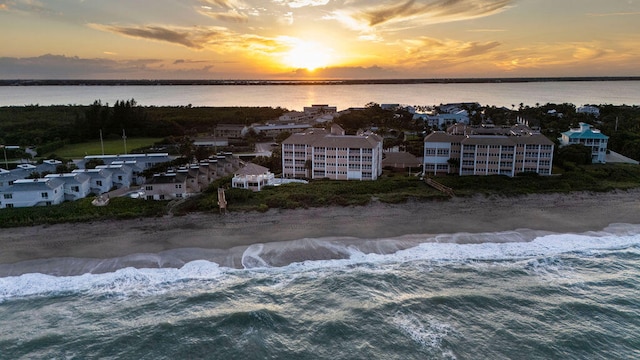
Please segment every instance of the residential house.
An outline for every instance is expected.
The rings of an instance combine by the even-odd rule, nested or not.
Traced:
[[[171,200],[184,198],[188,196],[187,187],[186,176],[180,175],[176,173],[165,173],[161,174],[155,174],[152,178],[148,180],[144,187],[146,198],[148,200]]]
[[[0,168],[0,191],[1,191],[9,187],[13,184],[15,180],[23,179],[24,177],[22,175],[15,172]]]
[[[62,174],[49,174],[45,176],[45,180],[51,178],[60,180],[64,182],[63,192],[64,190],[64,200],[69,201],[73,201],[87,197],[91,192],[91,178],[89,175],[82,173],[66,173]]]
[[[114,155],[95,155],[85,156],[83,161],[77,165],[81,168],[84,168],[84,163],[89,160],[94,159],[99,159],[103,161],[105,166],[117,161],[135,161],[142,169],[148,169],[156,165],[170,161],[175,158],[167,153],[149,153],[147,154],[136,154]]]
[[[130,167],[122,163],[116,164],[111,163],[110,165],[100,165],[96,166],[96,169],[105,169],[109,170],[112,174],[112,179],[113,187],[118,188],[129,188],[133,183],[133,169]]]
[[[36,170],[42,177],[42,174],[49,174],[56,173],[57,167],[63,164],[61,161],[53,159],[49,159],[47,160],[43,160],[42,164],[40,164],[36,165]]]
[[[334,124],[329,131],[322,129],[311,129],[307,132],[294,134],[282,142],[282,160],[283,176],[287,178],[303,178],[320,179],[325,178],[339,180],[375,180],[382,174],[382,139],[377,135],[369,133],[361,135],[345,135],[344,130],[339,126]]]
[[[108,169],[103,169],[97,168],[95,169],[77,169],[72,171],[72,173],[82,173],[88,175],[90,178],[90,188],[92,193],[96,195],[100,195],[109,191],[113,186],[113,177],[112,172]]]
[[[27,207],[56,205],[64,202],[64,181],[53,178],[45,178],[43,179],[23,179],[15,180],[12,185],[0,193],[0,208]]]
[[[600,114],[600,110],[599,107],[595,106],[585,105],[586,106],[578,107],[576,110],[577,113],[583,113],[592,115],[597,118],[598,118]]]
[[[560,146],[564,146],[576,144],[581,144],[590,148],[591,150],[593,163],[606,163],[606,156],[608,140],[609,137],[601,133],[600,130],[593,129],[589,124],[583,123],[579,123],[579,128],[573,128],[566,132],[563,132],[558,140],[560,141]]]
[[[214,137],[227,138],[241,138],[245,130],[245,126],[237,124],[218,124],[215,128]]]
[[[232,188],[239,188],[248,189],[254,191],[260,191],[265,186],[274,184],[274,174],[270,172],[268,168],[252,163],[248,163],[243,167],[236,171],[232,180]]]
[[[312,127],[311,125],[304,123],[299,124],[291,124],[281,125],[271,124],[251,126],[256,133],[262,134],[268,137],[275,137],[284,132],[295,133],[299,132],[304,131]]]

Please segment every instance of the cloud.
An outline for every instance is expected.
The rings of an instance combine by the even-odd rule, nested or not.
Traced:
[[[500,46],[502,44],[496,41],[478,43],[480,42],[466,42],[448,39],[442,40],[426,37],[422,37],[417,39],[404,41],[409,45],[406,47],[407,57],[421,62],[439,59],[437,60],[448,59],[451,61],[464,60],[468,58],[487,54],[492,50]]]
[[[587,16],[592,17],[603,17],[622,16],[635,16],[640,15],[640,12],[620,12],[616,13],[590,13],[586,14]]]
[[[246,13],[242,13],[235,9],[231,9],[226,12],[214,12],[204,8],[198,10],[199,13],[217,20],[240,23],[244,23],[248,22],[249,17]]]
[[[282,4],[287,6],[291,8],[299,8],[311,6],[323,6],[328,4],[330,0],[273,0],[274,3]]]
[[[158,59],[116,60],[101,58],[81,58],[73,56],[47,54],[42,56],[25,58],[5,57],[0,58],[0,78],[9,79],[116,79],[129,78],[160,79],[198,79],[217,78],[212,71],[216,63],[208,61],[192,60],[185,60],[172,62]]]
[[[503,11],[509,8],[514,0],[407,0],[400,3],[392,0],[376,6],[370,6],[368,2],[356,3],[350,8],[335,11],[328,17],[339,21],[349,28],[361,31],[365,30],[370,31],[377,27],[402,22],[410,22],[414,26],[432,24],[470,19],[492,15]]]
[[[245,11],[250,7],[241,1],[233,0],[201,0],[200,3],[205,5],[200,6],[196,11],[201,14],[217,20],[229,22],[242,23],[248,22],[249,16]],[[213,6],[226,11],[217,11],[209,5]]]
[[[138,26],[123,26],[95,24],[88,24],[92,28],[134,38],[167,42],[184,46],[190,48],[199,50],[204,48],[207,44],[220,39],[225,39],[232,35],[226,28],[218,27],[181,27],[154,25]]]

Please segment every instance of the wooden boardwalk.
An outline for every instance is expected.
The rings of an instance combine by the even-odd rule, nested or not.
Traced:
[[[437,182],[431,178],[427,177],[426,179],[425,177],[425,182],[430,186],[452,197],[456,196],[453,190],[453,189],[441,184]]]

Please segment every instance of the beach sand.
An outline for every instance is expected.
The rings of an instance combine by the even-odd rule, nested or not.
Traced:
[[[47,259],[97,259],[86,268],[96,273],[96,263],[101,263],[104,271],[123,266],[99,260],[109,259],[113,262],[127,261],[138,266],[146,266],[154,256],[139,256],[135,254],[159,254],[185,248],[181,258],[172,262],[171,257],[164,257],[152,266],[179,266],[186,261],[200,257],[219,261],[222,266],[241,267],[240,256],[251,244],[264,244],[302,239],[339,238],[346,242],[359,239],[370,240],[372,248],[382,246],[384,239],[416,234],[490,233],[520,229],[566,233],[576,233],[601,230],[613,223],[640,224],[640,189],[602,193],[543,194],[515,197],[484,197],[456,198],[446,201],[409,202],[401,204],[385,204],[377,202],[361,207],[338,207],[285,210],[272,209],[265,213],[196,213],[183,216],[167,216],[159,218],[62,224],[4,229],[0,230],[0,276],[23,273],[43,266]],[[411,246],[416,241],[408,240],[381,252],[387,252]],[[290,261],[314,258],[307,251]],[[318,257],[331,257],[331,254],[322,254]],[[82,272],[76,268],[73,273]]]

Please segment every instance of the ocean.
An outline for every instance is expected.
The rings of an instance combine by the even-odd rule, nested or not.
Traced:
[[[47,105],[88,105],[97,100],[111,104],[119,100],[134,99],[142,106],[250,106],[280,107],[301,111],[303,107],[315,104],[329,104],[341,110],[353,107],[362,107],[371,102],[427,106],[456,102],[475,102],[488,106],[519,107],[520,103],[527,106],[551,103],[569,103],[579,106],[587,104],[640,105],[640,81],[551,81],[550,82],[415,84],[322,85],[252,85],[132,86],[0,86],[0,106]]]
[[[150,268],[114,267],[107,271],[60,276],[37,273],[0,277],[0,359],[487,359],[640,359],[640,225],[614,224],[601,231],[572,234],[541,232],[527,230],[476,234],[406,235],[425,242],[399,251],[365,252],[367,240],[321,239],[304,239],[267,245],[257,244],[243,251],[242,268],[227,268],[205,259],[191,261],[174,268]],[[326,258],[280,264],[289,252],[304,252],[327,254]],[[58,259],[53,267],[81,267],[92,259]],[[139,254],[162,264],[162,257],[175,258],[180,251],[170,254]],[[407,237],[378,240],[391,249],[393,243],[405,241]]]

